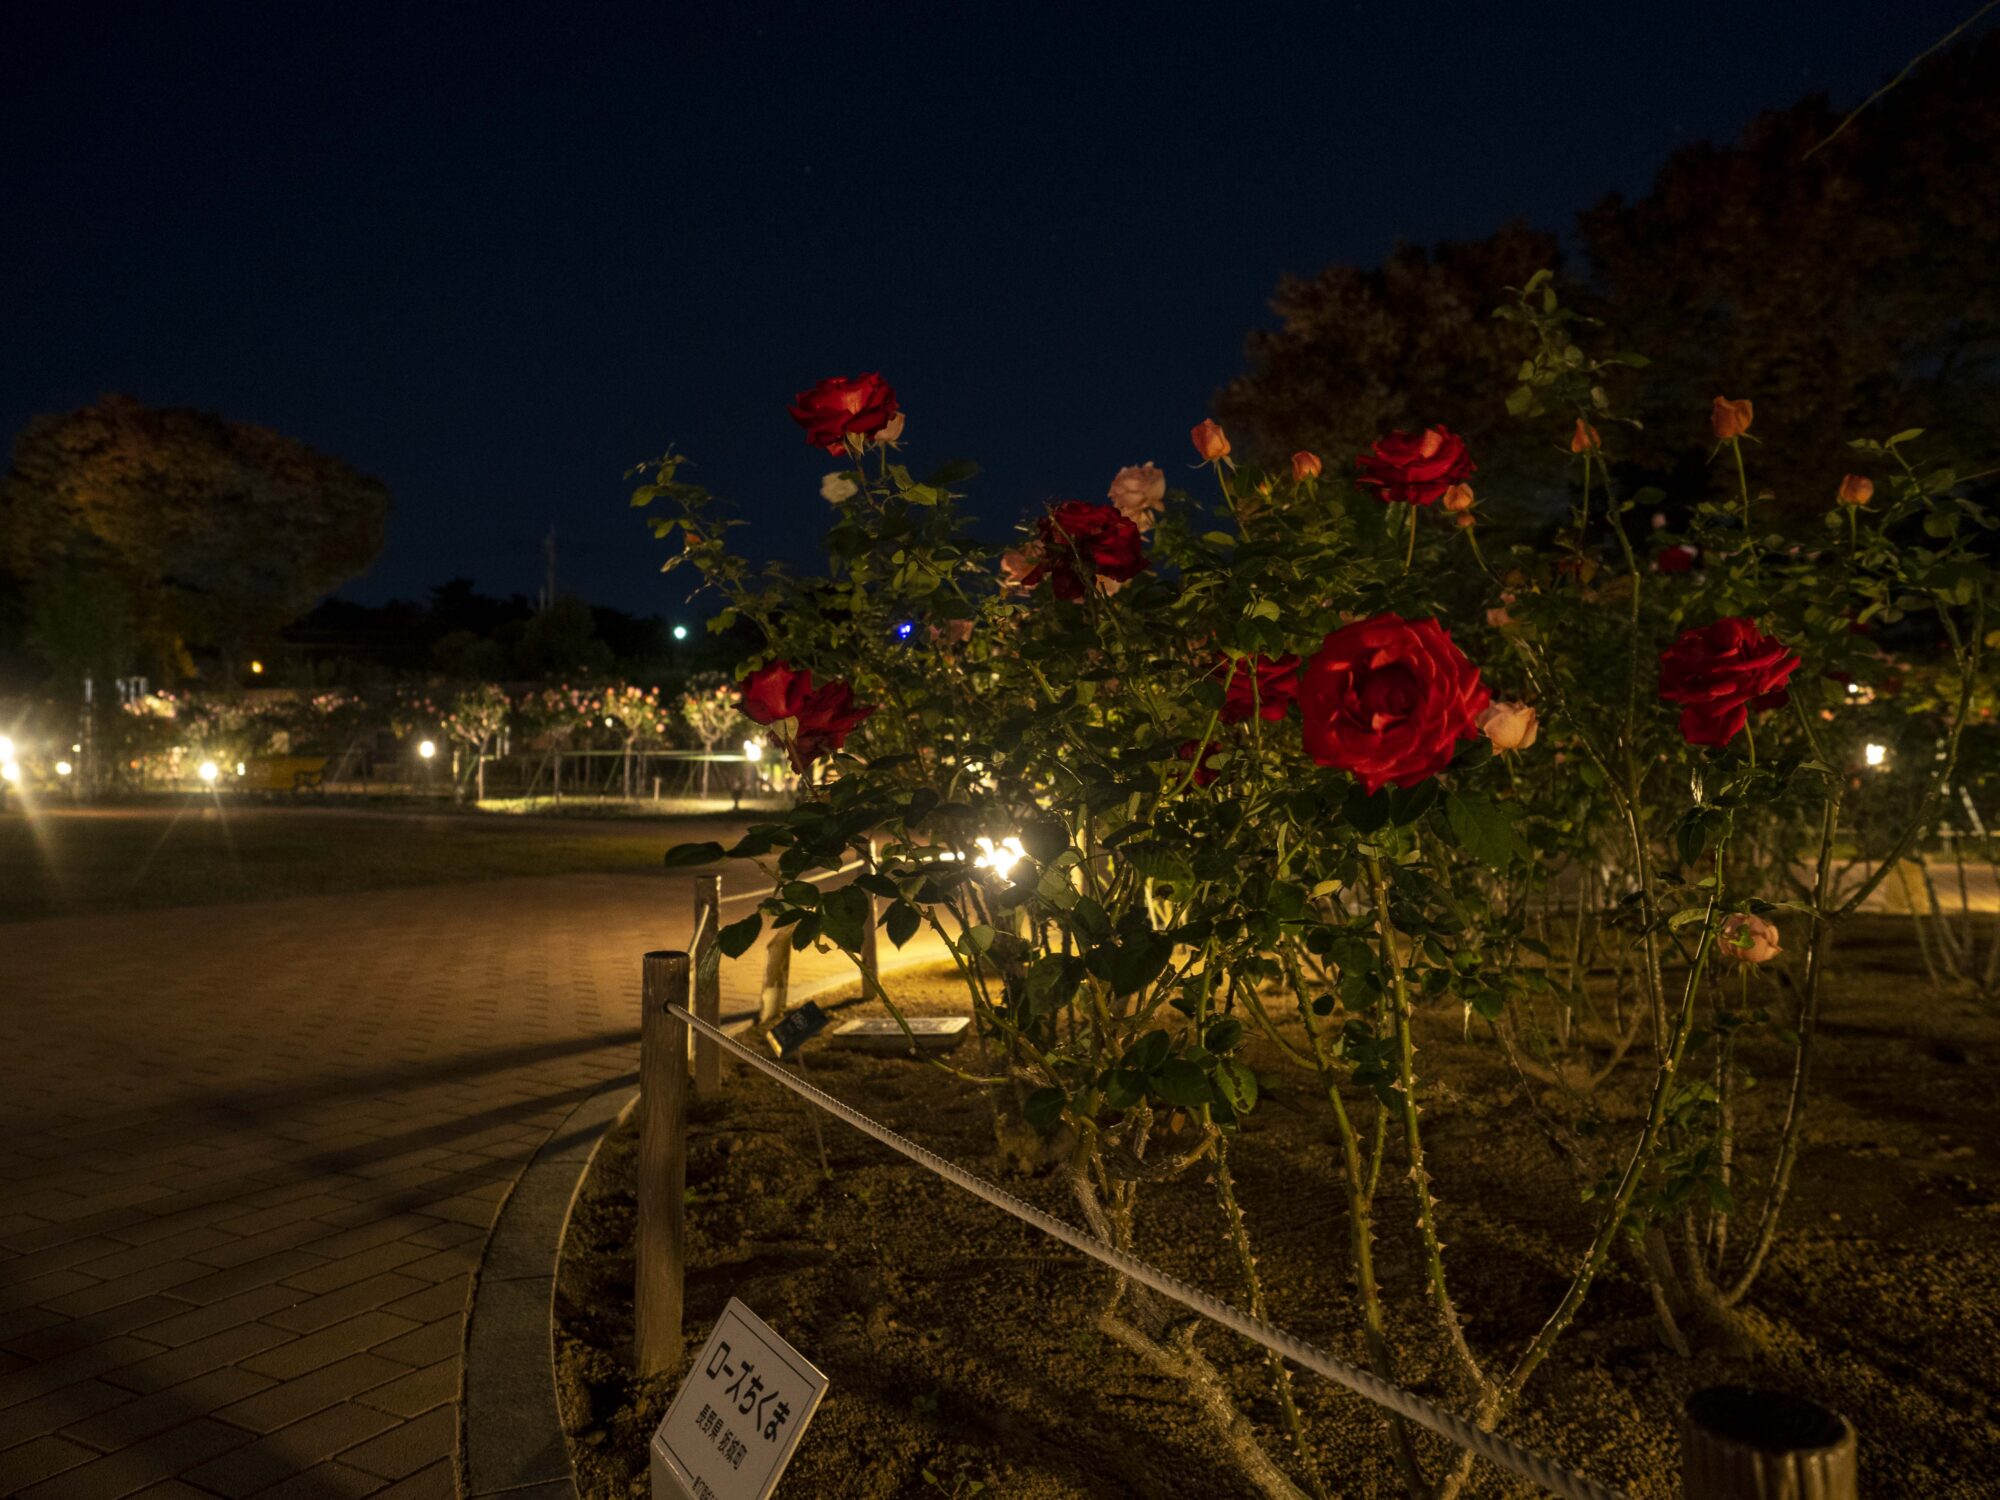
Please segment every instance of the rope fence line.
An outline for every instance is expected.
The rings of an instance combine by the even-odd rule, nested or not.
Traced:
[[[750,889],[721,896],[721,904],[727,905],[746,900],[767,898],[772,894],[769,888],[758,886]],[[829,873],[812,877],[810,882],[816,884],[848,874],[860,871],[866,867],[866,861],[857,860]]]
[[[802,1098],[966,1191],[1123,1275],[1189,1307],[1234,1332],[1434,1432],[1481,1458],[1539,1485],[1566,1500],[1623,1500],[1619,1493],[1482,1428],[1451,1411],[1322,1350],[1267,1322],[1248,1316],[1230,1304],[1097,1239],[901,1135],[798,1078],[690,1012],[685,1005],[669,1002],[664,1007],[668,1015],[710,1038],[727,1053],[772,1078]]]

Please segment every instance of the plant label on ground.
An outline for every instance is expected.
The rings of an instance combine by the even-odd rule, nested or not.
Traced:
[[[738,1300],[731,1298],[653,1437],[651,1448],[652,1500],[769,1500],[829,1382],[827,1378]]]

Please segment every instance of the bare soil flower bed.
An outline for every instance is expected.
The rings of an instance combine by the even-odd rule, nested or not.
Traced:
[[[831,1376],[832,1385],[779,1494],[871,1500],[972,1494],[1040,1500],[1254,1495],[1176,1385],[1107,1339],[1091,1324],[1107,1274],[830,1119],[822,1124],[831,1177],[824,1177],[807,1106],[766,1079],[732,1070],[722,1099],[696,1105],[690,1151],[689,1359],[729,1295],[741,1297]],[[1797,1391],[1844,1411],[1860,1428],[1864,1494],[1942,1499],[1991,1495],[2000,1428],[2000,1103],[1992,1084],[2000,1022],[1983,1003],[1934,995],[1920,980],[1904,923],[1870,918],[1840,948],[1794,1208],[1749,1311],[1747,1342],[1679,1357],[1662,1346],[1645,1287],[1621,1255],[1506,1430],[1634,1497],[1677,1497],[1677,1409],[1689,1391],[1728,1380]],[[1505,1352],[1528,1340],[1581,1253],[1591,1227],[1496,1048],[1435,1010],[1422,1028],[1439,1188],[1449,1258],[1483,1315],[1466,1330],[1475,1350]],[[582,1494],[595,1500],[645,1493],[646,1443],[681,1377],[635,1382],[630,1373],[634,1137],[624,1128],[606,1143],[571,1226],[558,1293],[558,1378]],[[1294,1085],[1242,1123],[1260,1146],[1231,1156],[1275,1323],[1355,1359],[1361,1330],[1343,1255],[1346,1226],[1324,1101]],[[1014,1125],[1002,1142],[986,1097],[926,1066],[815,1047],[806,1064],[811,1081],[1061,1215],[1075,1210],[1041,1139]],[[1308,1376],[1296,1382],[1307,1434],[1335,1496],[1400,1495],[1375,1410]],[[1200,1167],[1150,1192],[1139,1250],[1157,1264],[1235,1300],[1228,1253]],[[1424,1319],[1415,1235],[1385,1221],[1377,1250],[1399,1370],[1419,1391],[1452,1399]],[[1200,1340],[1275,1454],[1287,1452],[1261,1353],[1213,1329]],[[1747,1060],[1767,1081],[1744,1097],[1744,1129],[1772,1130],[1783,1103],[1781,1044]],[[944,975],[895,986],[912,1013],[946,1010],[962,991]],[[1613,1120],[1640,1107],[1638,1069],[1601,1105]],[[1469,1493],[1529,1496],[1531,1487],[1481,1468]]]

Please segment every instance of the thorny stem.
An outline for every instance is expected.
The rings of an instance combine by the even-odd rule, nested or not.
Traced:
[[[1379,860],[1370,860],[1368,867],[1378,926],[1391,979],[1398,1057],[1398,1086],[1410,1178],[1426,1263],[1426,1281],[1431,1300],[1449,1344],[1473,1387],[1484,1397],[1491,1393],[1492,1384],[1467,1345],[1445,1278],[1442,1243],[1437,1232],[1435,1203],[1425,1162],[1420,1134],[1411,1005],[1402,957],[1398,951],[1389,911],[1388,891]]]
[[[1218,1204],[1222,1210],[1247,1291],[1251,1315],[1262,1322],[1266,1317],[1266,1302],[1246,1226],[1235,1192],[1227,1161],[1226,1136],[1211,1123],[1215,1186]],[[1307,1441],[1296,1404],[1290,1370],[1277,1352],[1266,1350],[1274,1388],[1286,1426],[1305,1471],[1309,1485],[1318,1500],[1329,1500],[1326,1488]]]

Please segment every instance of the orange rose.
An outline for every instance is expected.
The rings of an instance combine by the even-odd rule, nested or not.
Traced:
[[[1874,484],[1867,476],[1848,474],[1843,477],[1837,492],[1837,499],[1840,504],[1857,507],[1867,505],[1874,493]]]
[[[1578,417],[1570,443],[1570,450],[1574,455],[1596,451],[1601,448],[1601,440],[1596,428]]]
[[[1322,461],[1315,453],[1301,450],[1291,455],[1292,471],[1295,482],[1303,483],[1307,479],[1318,477],[1322,471]]]
[[[1221,426],[1212,419],[1206,419],[1191,430],[1191,440],[1204,462],[1216,462],[1228,456],[1233,450]]]
[[[1741,437],[1752,426],[1753,408],[1750,399],[1732,400],[1719,396],[1714,399],[1711,419],[1713,432],[1718,442],[1731,442]]]

